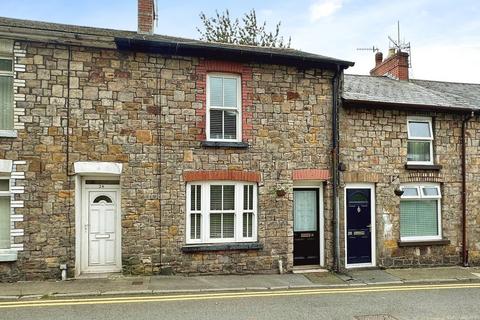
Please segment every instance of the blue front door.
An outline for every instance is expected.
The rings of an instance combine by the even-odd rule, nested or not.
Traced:
[[[361,264],[372,263],[372,257],[371,210],[372,206],[371,201],[372,197],[371,195],[372,189],[366,188],[353,188],[346,191],[346,238],[347,264]]]

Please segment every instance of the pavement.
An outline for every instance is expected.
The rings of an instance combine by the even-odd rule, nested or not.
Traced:
[[[63,281],[28,281],[12,283],[0,283],[0,299],[10,300],[15,299],[36,299],[52,297],[61,297],[157,294],[239,291],[270,290],[277,290],[311,288],[346,287],[377,285],[401,285],[426,283],[467,282],[480,282],[480,268],[444,267],[436,268],[394,269],[358,269],[339,274],[328,272],[310,272],[299,274],[275,274],[187,276],[142,276],[136,277],[116,275],[101,279],[78,279]]]

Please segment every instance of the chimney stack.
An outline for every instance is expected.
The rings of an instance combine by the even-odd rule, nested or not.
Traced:
[[[383,54],[379,52],[375,54],[375,67],[370,71],[370,75],[375,76],[387,76],[399,80],[409,80],[409,56],[407,52],[403,52],[392,47],[389,51],[388,57],[383,61]]]
[[[383,53],[379,51],[375,55],[375,67],[377,67],[382,63],[383,59]]]
[[[138,33],[143,34],[153,34],[154,28],[155,15],[155,11],[154,0],[138,0]]]

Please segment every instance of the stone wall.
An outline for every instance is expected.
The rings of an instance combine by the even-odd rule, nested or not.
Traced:
[[[248,125],[248,132],[242,139],[250,145],[247,149],[224,148],[208,148],[200,146],[204,136],[204,112],[198,111],[205,108],[203,97],[205,70],[197,67],[213,64],[195,60],[167,60],[166,67],[162,72],[162,125],[161,143],[162,151],[162,197],[161,201],[162,215],[162,264],[178,272],[193,273],[246,273],[277,272],[278,260],[282,260],[287,270],[291,270],[293,262],[293,189],[292,170],[297,169],[313,168],[324,169],[330,166],[331,109],[331,78],[334,74],[318,70],[300,70],[292,67],[250,64],[241,66],[221,63],[215,65],[252,73],[250,78],[242,86],[251,93],[252,103],[244,110],[249,116],[243,121]],[[185,193],[186,185],[182,178],[184,171],[235,170],[261,172],[261,178],[258,190],[258,239],[263,246],[263,250],[207,252],[183,254],[181,249],[185,242]],[[331,248],[331,219],[329,213],[325,223],[327,230],[326,248]],[[277,197],[273,191],[279,186],[286,187],[288,191],[286,197]],[[329,199],[330,186],[326,186],[325,199]],[[184,99],[178,99],[180,90]],[[333,259],[328,251],[327,260]],[[326,213],[331,206],[327,202]]]
[[[245,80],[247,98],[245,123],[248,130],[245,138],[249,145],[247,149],[208,149],[201,146],[203,115],[198,111],[205,107],[201,97],[202,89],[197,80],[206,74],[199,71],[204,59],[175,57],[29,42],[16,42],[27,51],[21,62],[26,70],[17,76],[25,86],[17,88],[26,100],[19,103],[26,113],[22,116],[17,138],[1,138],[0,143],[0,158],[18,161],[26,176],[22,183],[26,192],[17,198],[24,201],[24,208],[19,209],[25,220],[17,225],[24,229],[24,236],[17,239],[24,249],[14,263],[0,263],[0,279],[9,281],[60,278],[59,264],[68,263],[70,276],[74,275],[75,251],[75,187],[73,164],[78,161],[101,161],[123,163],[123,171],[120,178],[122,222],[122,262],[125,274],[158,274],[162,269],[188,273],[276,272],[278,260],[282,259],[287,269],[291,269],[293,260],[292,213],[292,170],[297,169],[328,169],[330,162],[331,73],[318,70],[302,70],[292,67],[250,64],[241,66],[251,71],[251,77]],[[260,171],[258,237],[263,246],[262,250],[197,253],[182,253],[181,249],[185,242],[185,184],[182,173],[189,170],[223,170]],[[330,218],[326,216],[326,247],[331,248]],[[278,186],[287,187],[286,197],[276,197],[272,191]],[[329,199],[330,186],[326,185],[325,199]],[[331,252],[327,250],[327,260],[331,260]],[[330,206],[327,200],[326,213]]]
[[[377,265],[388,267],[399,267],[460,264],[462,243],[461,222],[461,115],[436,112],[421,113],[393,110],[371,109],[359,107],[343,108],[340,117],[340,161],[346,164],[347,170],[341,174],[342,187],[349,182],[368,182],[375,183],[376,193],[376,227]],[[397,242],[400,238],[399,223],[399,214],[400,198],[394,194],[394,190],[401,183],[418,181],[429,182],[440,182],[442,195],[441,204],[443,237],[450,241],[450,245],[411,247],[399,247]],[[434,163],[443,166],[440,171],[405,170],[407,154],[407,116],[424,116],[433,117],[434,137]],[[469,196],[473,202],[475,198],[475,186],[471,183]],[[339,199],[344,199],[343,187]],[[473,217],[469,220],[473,230]],[[344,212],[342,200],[340,212]],[[385,225],[392,231],[387,233]],[[340,248],[344,248],[343,238]],[[342,221],[341,230],[345,227]],[[345,256],[342,249],[342,260]]]

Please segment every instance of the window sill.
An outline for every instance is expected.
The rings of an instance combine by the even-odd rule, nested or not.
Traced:
[[[0,249],[0,262],[9,262],[16,261],[17,259],[17,252],[16,250],[8,249]]]
[[[201,144],[202,147],[215,148],[247,148],[249,147],[248,143],[244,142],[233,142],[213,141],[202,141]]]
[[[426,170],[439,171],[443,168],[442,167],[441,165],[428,165],[410,164],[405,164],[405,169],[410,170]]]
[[[411,241],[399,240],[397,241],[398,247],[410,247],[429,246],[433,246],[448,245],[450,244],[450,240],[446,239],[440,239],[438,240],[425,240]]]
[[[18,134],[17,130],[0,130],[0,137],[13,138],[17,138]]]
[[[210,251],[219,251],[242,250],[259,250],[263,249],[263,245],[257,242],[243,242],[241,243],[232,243],[210,244],[189,244],[182,247],[182,251],[185,253],[190,253]]]

